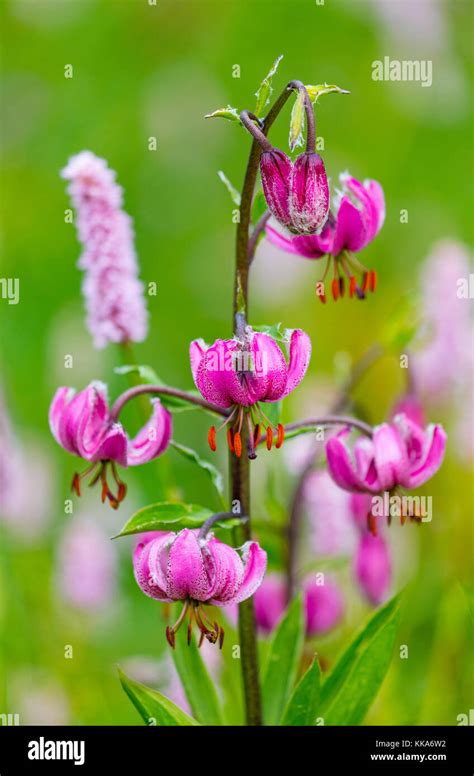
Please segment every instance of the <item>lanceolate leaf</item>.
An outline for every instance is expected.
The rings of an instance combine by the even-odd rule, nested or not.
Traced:
[[[187,504],[179,502],[161,502],[144,507],[136,512],[124,526],[118,536],[128,535],[148,531],[168,530],[175,531],[184,528],[199,528],[212,513],[209,509],[198,505]]]
[[[255,114],[260,117],[270,100],[273,89],[272,88],[272,80],[278,68],[280,62],[284,55],[280,55],[276,59],[267,75],[263,80],[255,95],[257,99],[255,111]]]
[[[222,712],[214,684],[210,677],[200,652],[193,637],[188,647],[187,640],[187,630],[184,626],[176,633],[176,647],[173,651],[173,659],[194,716],[203,724],[217,726],[224,724]]]
[[[230,195],[233,202],[239,207],[241,203],[241,196],[238,190],[234,186],[231,182],[226,176],[223,171],[218,171],[218,177],[223,183],[227,189]]]
[[[399,596],[389,602],[370,619],[367,625],[348,647],[323,685],[321,693],[321,703],[318,715],[324,718],[325,725],[356,725],[362,722],[382,683],[390,664],[395,639],[398,628],[400,615]]]
[[[209,118],[220,117],[231,121],[235,121],[240,123],[240,118],[239,111],[231,106],[228,105],[226,108],[216,110],[211,113],[205,115],[205,118]]]
[[[212,464],[206,460],[201,458],[196,451],[171,440],[171,444],[174,449],[184,457],[191,461],[204,470],[214,486],[224,506],[226,505],[223,499],[224,493],[224,481],[222,473]]]
[[[307,670],[297,685],[289,700],[283,716],[281,724],[291,726],[312,726],[318,714],[318,709],[320,697],[320,680],[321,674],[318,662],[315,656],[311,665]]]
[[[191,726],[200,725],[197,721],[188,715],[171,701],[160,693],[149,688],[144,685],[129,678],[119,669],[119,676],[123,689],[130,699],[147,725],[155,726]]]
[[[275,632],[271,643],[265,670],[263,675],[262,692],[265,724],[274,725],[279,723],[295,681],[302,651],[304,636],[304,629],[303,610],[301,597],[297,596],[291,603],[284,617]]]

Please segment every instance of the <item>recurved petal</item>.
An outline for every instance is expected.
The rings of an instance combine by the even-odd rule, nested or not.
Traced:
[[[146,463],[162,454],[168,446],[172,432],[172,420],[170,412],[164,408],[158,398],[151,399],[152,411],[152,416],[146,424],[133,439],[128,441],[127,458],[128,465],[135,466]]]
[[[251,366],[252,371],[247,374],[245,378],[247,387],[254,401],[273,401],[278,400],[285,388],[287,379],[287,365],[282,351],[275,340],[271,337],[263,333],[254,333],[252,337],[251,346],[252,361]]]
[[[373,442],[375,466],[376,467],[380,490],[390,490],[405,477],[409,469],[409,463],[405,445],[397,428],[391,425],[384,423],[374,429]]]
[[[225,408],[230,407],[233,403],[246,405],[250,403],[248,391],[243,381],[239,379],[236,369],[241,359],[241,348],[238,342],[234,340],[217,340],[208,349],[201,359],[196,373],[196,386],[206,400]]]
[[[202,339],[198,339],[191,342],[189,351],[190,357],[190,361],[193,378],[196,384],[197,371],[201,360],[208,347]]]
[[[267,563],[267,553],[261,548],[257,542],[250,541],[246,543],[242,548],[242,558],[244,566],[244,576],[239,590],[229,603],[239,603],[253,595],[260,585],[265,574]]]
[[[443,461],[445,452],[447,437],[446,433],[441,425],[430,425],[426,431],[426,437],[422,457],[417,463],[416,468],[412,469],[409,473],[403,480],[401,484],[408,488],[415,488],[420,486],[432,477],[439,469]]]
[[[100,460],[109,460],[114,461],[123,467],[127,467],[127,449],[128,441],[125,431],[120,423],[115,423],[107,428],[99,442],[87,460],[99,461]]]
[[[177,535],[170,549],[169,556],[167,578],[167,589],[169,596],[176,600],[183,600],[189,597],[199,601],[208,601],[211,585],[205,565],[202,552],[197,537],[198,531],[183,529]]]
[[[165,537],[160,537],[151,541],[143,543],[139,543],[134,550],[133,559],[134,575],[137,582],[144,593],[149,596],[163,602],[169,602],[174,600],[167,595],[166,588],[166,581],[162,572],[158,568],[158,562],[161,567],[161,559],[173,538],[175,534],[166,534]],[[153,562],[150,561],[150,556],[153,552]]]
[[[333,255],[337,256],[341,251],[346,250],[356,252],[361,250],[368,243],[367,232],[367,224],[363,214],[350,200],[348,196],[343,196],[339,208],[337,216],[333,246]]]
[[[208,575],[212,586],[209,591],[209,603],[218,606],[223,606],[233,599],[240,588],[244,574],[244,568],[241,559],[236,550],[212,536],[203,549],[203,554],[208,571]]]
[[[364,492],[371,491],[371,487],[361,478],[350,455],[348,448],[343,440],[346,436],[345,432],[334,436],[329,439],[326,444],[326,454],[329,473],[337,485],[347,490],[355,492]]]
[[[320,235],[308,235],[294,236],[284,235],[276,229],[271,224],[267,224],[266,229],[266,236],[271,243],[282,250],[308,259],[318,259],[327,253],[331,251],[332,243],[332,231],[329,225],[325,225]]]
[[[75,394],[75,390],[68,387],[60,387],[56,392],[51,403],[49,411],[49,423],[52,434],[58,443],[63,446],[63,442],[60,436],[59,431],[61,420],[65,409]],[[75,452],[75,450],[68,450],[71,452]]]
[[[287,375],[286,384],[282,393],[276,398],[281,399],[288,395],[298,386],[303,379],[310,361],[311,351],[311,342],[310,338],[305,332],[300,329],[295,329],[292,333],[290,341],[290,352],[289,363],[287,369]]]
[[[84,403],[81,411],[77,418],[76,445],[80,456],[87,460],[98,460],[97,452],[103,441],[108,428],[108,411],[107,390],[105,384],[94,380],[82,393],[84,397]],[[117,436],[117,430],[112,436]],[[72,410],[72,401],[70,406]]]

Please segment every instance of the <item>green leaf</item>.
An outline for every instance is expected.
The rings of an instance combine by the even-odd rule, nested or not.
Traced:
[[[241,124],[240,117],[238,109],[232,107],[229,105],[225,108],[216,110],[213,112],[205,115],[205,118],[209,118],[220,117],[226,119],[230,121],[235,121]]]
[[[306,85],[306,89],[312,102],[314,103],[317,102],[320,96],[332,93],[350,94],[350,91],[341,88],[336,85],[331,85],[324,83],[325,84],[311,85]]]
[[[137,374],[145,383],[156,385],[163,387],[167,387],[165,382],[159,377],[152,367],[145,365],[125,365],[114,369],[115,373],[123,375],[133,373]],[[166,395],[159,395],[161,404],[172,412],[177,413],[199,409],[198,406],[183,399],[178,397]],[[199,392],[193,389],[187,392],[192,395],[200,398]]]
[[[262,692],[265,724],[274,725],[279,723],[295,681],[302,651],[304,636],[304,622],[301,596],[297,596],[291,603],[285,615],[275,632],[271,642],[265,671],[263,672]]]
[[[289,145],[291,151],[293,152],[295,148],[303,145],[304,138],[303,138],[305,123],[304,92],[300,90],[298,90],[291,114],[290,122]]]
[[[356,637],[346,650],[323,685],[321,693],[321,703],[318,715],[323,717],[325,725],[356,725],[362,722],[382,683],[390,664],[400,617],[400,597],[398,596],[390,601],[371,618],[366,626]]]
[[[138,711],[144,721],[147,725],[166,726],[195,726],[200,724],[197,721],[188,715],[171,701],[160,693],[145,686],[127,677],[120,669],[118,669],[120,681],[124,690]]]
[[[192,711],[196,718],[203,724],[216,726],[223,725],[224,721],[222,712],[214,684],[210,677],[200,652],[193,637],[188,647],[187,640],[187,630],[184,626],[176,633],[176,647],[173,651],[173,659]]]
[[[282,323],[279,322],[271,325],[253,325],[252,328],[271,337],[276,341],[287,346],[290,341],[293,330],[283,327]]]
[[[113,538],[149,531],[178,531],[184,528],[200,528],[208,518],[212,515],[212,511],[202,506],[177,502],[161,502],[144,507],[136,512],[124,526],[118,535]],[[238,517],[234,519],[227,519],[216,522],[213,527],[228,530],[232,529],[242,524],[242,518]]]
[[[255,113],[259,118],[270,100],[273,89],[272,88],[272,80],[277,71],[279,64],[283,57],[283,55],[279,55],[276,59],[267,75],[263,80],[255,95],[257,99]]]
[[[182,445],[172,440],[170,444],[175,450],[188,460],[192,461],[203,470],[211,480],[224,506],[225,506],[224,495],[224,479],[222,473],[212,464],[206,460],[201,458],[196,451],[188,447]]]
[[[319,665],[316,656],[315,656],[311,665],[305,673],[297,685],[288,703],[283,716],[281,724],[292,726],[313,726],[318,712],[318,707],[320,696],[320,682],[321,674]]]
[[[239,191],[235,188],[231,182],[226,176],[223,171],[218,171],[218,176],[227,189],[230,195],[233,202],[239,207],[241,203],[241,196]]]

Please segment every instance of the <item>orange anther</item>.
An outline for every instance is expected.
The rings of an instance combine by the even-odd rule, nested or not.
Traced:
[[[280,422],[277,427],[277,435],[276,448],[278,449],[282,446],[284,439],[284,428],[283,426]]]
[[[352,298],[356,290],[357,283],[356,278],[353,274],[350,279],[349,291],[349,295],[351,299]]]
[[[72,480],[71,488],[79,497],[81,496],[80,485],[80,477],[78,473],[75,473]]]
[[[363,276],[362,289],[363,293],[366,293],[369,287],[369,280],[370,280],[368,272],[364,272]]]
[[[208,441],[210,449],[214,452],[215,452],[217,448],[216,443],[216,428],[212,425],[208,433]]]
[[[259,424],[256,424],[254,430],[254,446],[257,447],[259,443],[261,436],[261,428]]]
[[[331,285],[332,295],[335,302],[339,297],[339,280],[335,277],[332,281]]]
[[[370,278],[369,277],[370,283],[370,288],[371,292],[375,292],[376,291],[377,283],[377,272],[373,270],[371,270],[369,274]]]
[[[340,276],[339,281],[339,293],[341,298],[344,296],[345,288],[344,278]]]
[[[268,427],[266,433],[266,444],[267,450],[271,450],[273,441],[273,432],[271,428],[272,427]]]
[[[320,294],[322,295],[318,295],[321,302],[324,304],[326,303],[326,298],[325,294]]]
[[[235,455],[239,458],[241,457],[242,449],[242,445],[241,436],[239,432],[236,432],[234,436],[234,449]]]
[[[118,491],[117,498],[118,502],[122,502],[125,497],[127,492],[127,487],[125,483],[121,482],[118,487]]]
[[[227,432],[227,438],[228,446],[231,452],[234,452],[234,438],[233,431],[230,427]]]

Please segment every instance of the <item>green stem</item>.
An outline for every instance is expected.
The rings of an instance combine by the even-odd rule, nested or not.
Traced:
[[[249,243],[252,203],[259,166],[261,143],[254,137],[251,148],[241,195],[240,216],[236,237],[236,261],[234,286],[232,326],[234,334],[238,334],[243,322],[248,321]],[[259,674],[256,628],[253,600],[249,599],[239,605],[239,632],[241,652],[241,661],[247,724],[253,726],[263,725],[263,721]],[[242,431],[242,441],[243,455],[239,458],[230,452],[230,471],[232,510],[248,517],[247,521],[236,530],[236,540],[240,543],[251,540],[249,459],[247,455],[248,431],[244,423]],[[262,131],[265,136],[292,92],[286,86],[261,125]]]

